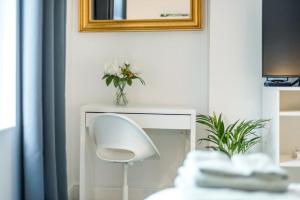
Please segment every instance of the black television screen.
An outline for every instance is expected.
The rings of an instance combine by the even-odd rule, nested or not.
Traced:
[[[300,0],[263,0],[263,77],[300,77]]]

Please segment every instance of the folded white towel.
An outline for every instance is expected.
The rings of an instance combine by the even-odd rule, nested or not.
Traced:
[[[224,154],[219,152],[213,151],[194,151],[189,153],[184,163],[185,167],[195,166],[203,172],[217,174],[230,175],[243,176],[262,175],[260,176],[269,175],[273,177],[287,178],[287,173],[282,169],[273,163],[265,154],[259,153],[252,154],[246,155],[235,155],[230,159]]]
[[[180,174],[175,180],[175,186],[182,188],[199,187],[222,188],[227,188],[243,190],[250,191],[259,191],[278,192],[282,192],[286,191],[288,184],[288,180],[274,180],[270,181],[265,179],[261,179],[256,177],[252,177],[234,176],[236,177],[228,176],[224,176],[216,175],[201,173],[196,173],[192,175],[190,169],[180,168],[179,173]]]
[[[229,188],[254,191],[252,190],[259,190],[277,192],[287,191],[288,183],[288,177],[286,172],[279,167],[273,164],[267,156],[263,154],[239,155],[233,156],[231,160],[224,154],[217,152],[212,152],[194,151],[189,154],[183,166],[178,171],[178,176],[175,181],[175,185],[179,187],[188,187],[192,186],[203,187]]]

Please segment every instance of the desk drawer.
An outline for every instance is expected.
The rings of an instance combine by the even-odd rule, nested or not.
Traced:
[[[156,129],[176,129],[181,130],[179,129],[186,130],[191,129],[191,115],[187,115],[159,114],[127,114],[117,113],[125,116],[136,122],[138,124],[143,128]],[[89,127],[91,122],[93,118],[102,114],[104,113],[86,113],[86,127]]]

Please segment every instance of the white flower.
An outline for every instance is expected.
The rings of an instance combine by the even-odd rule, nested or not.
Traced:
[[[141,69],[135,65],[134,65],[130,67],[130,71],[135,74],[140,74],[141,73]]]
[[[117,71],[115,75],[116,75],[121,78],[122,76],[122,68],[120,67],[118,67]]]
[[[104,73],[107,74],[112,75],[116,75],[120,76],[121,72],[120,66],[118,61],[116,60],[114,60],[113,63],[109,64],[105,64],[104,69]]]
[[[125,69],[127,67],[125,66],[127,65],[124,64],[120,65],[121,70],[122,69]]]
[[[111,64],[106,63],[104,66],[104,72],[105,74],[109,74],[111,66]]]
[[[117,67],[121,66],[121,64],[116,58],[114,61],[113,59],[112,65],[117,68]]]
[[[126,65],[130,65],[130,62],[127,60],[125,60],[124,63]]]

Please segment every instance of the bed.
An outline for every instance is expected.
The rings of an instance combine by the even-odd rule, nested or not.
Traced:
[[[300,184],[290,184],[287,172],[274,163],[268,156],[262,153],[256,153],[245,155],[235,155],[230,158],[221,152],[194,151],[189,153],[182,167],[179,168],[177,176],[174,182],[175,187],[163,190],[150,196],[145,200],[300,200]]]
[[[169,188],[154,194],[145,199],[148,200],[300,200],[300,185],[295,184],[291,184],[289,187],[288,192],[284,193],[278,193],[256,192],[248,192],[237,190],[224,189],[204,188],[192,188],[188,189],[174,188]]]

